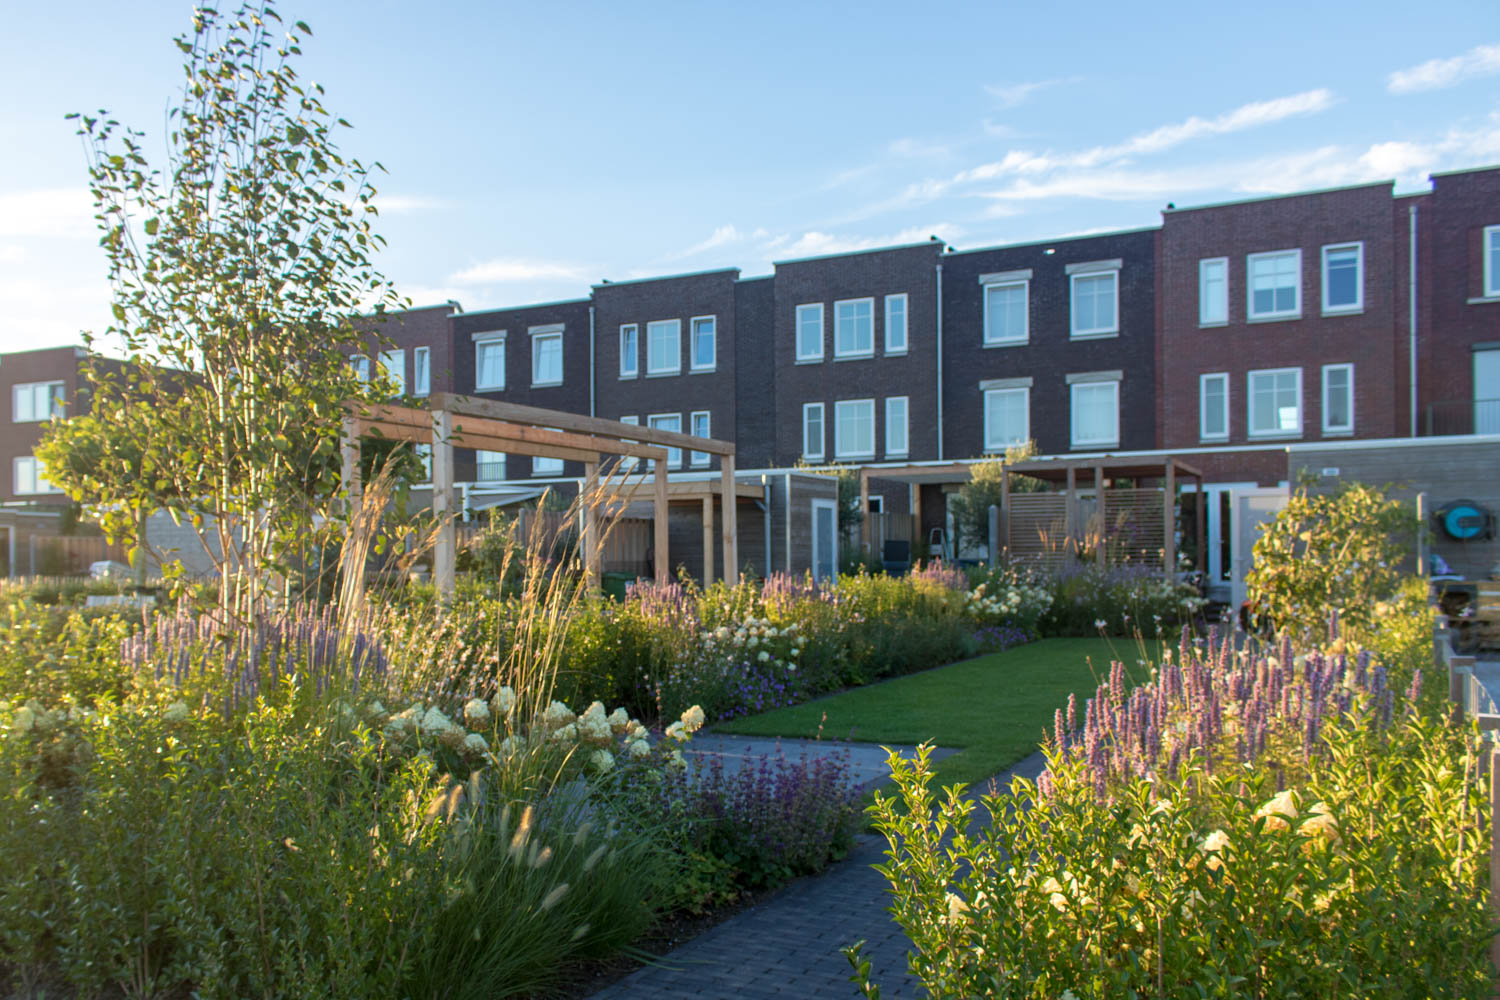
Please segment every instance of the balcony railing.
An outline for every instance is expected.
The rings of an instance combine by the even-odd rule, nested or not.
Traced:
[[[1430,436],[1483,434],[1500,434],[1500,398],[1489,399],[1440,401],[1427,405],[1424,434]]]

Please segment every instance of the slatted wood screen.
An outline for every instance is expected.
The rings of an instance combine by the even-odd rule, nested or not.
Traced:
[[[1108,561],[1115,563],[1127,562],[1161,568],[1165,543],[1163,512],[1164,492],[1159,488],[1124,488],[1106,490],[1104,501],[1105,512],[1102,526],[1106,540]]]
[[[1025,559],[1053,562],[1060,561],[1068,556],[1066,541],[1068,534],[1067,497],[1060,493],[1040,493],[1022,494],[1012,493],[1009,498],[1009,548],[1012,555]]]
[[[604,542],[601,563],[601,572],[617,572],[639,575],[646,572],[646,554],[652,540],[653,521],[649,518],[622,517],[615,522]],[[577,523],[564,512],[548,511],[539,512],[522,511],[517,515],[516,538],[523,544],[529,544],[534,518],[541,516],[544,549],[551,547],[563,533],[572,530],[576,534]],[[457,525],[457,544],[460,549],[466,548],[474,543],[484,528],[483,524],[471,522]]]

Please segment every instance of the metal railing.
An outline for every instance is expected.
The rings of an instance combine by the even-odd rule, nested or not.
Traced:
[[[1430,404],[1426,407],[1424,436],[1434,436],[1482,434],[1500,434],[1500,398],[1439,401]]]

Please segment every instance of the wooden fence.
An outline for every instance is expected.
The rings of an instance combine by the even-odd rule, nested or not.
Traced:
[[[30,535],[19,538],[15,550],[15,564],[8,567],[7,576],[18,577],[52,576],[63,577],[89,576],[91,563],[108,560],[124,564],[128,563],[128,553],[123,545],[108,543],[103,536],[60,536]],[[4,547],[0,545],[0,554],[4,553]]]
[[[653,519],[623,517],[616,520],[604,541],[601,563],[601,572],[624,573],[636,576],[646,574],[653,527]],[[543,551],[552,551],[559,543],[570,544],[579,536],[579,520],[565,512],[521,510],[515,517],[515,537],[522,545],[529,545],[534,532],[539,532]],[[485,528],[485,524],[470,522],[457,525],[457,545],[460,550],[472,546]]]

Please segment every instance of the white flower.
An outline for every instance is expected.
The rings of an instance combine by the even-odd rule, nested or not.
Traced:
[[[491,713],[488,703],[480,699],[474,699],[469,701],[464,705],[463,714],[466,722],[472,726],[484,726],[490,721]]]
[[[681,770],[686,768],[686,763],[680,750],[672,750],[669,761],[670,765],[677,769]]]
[[[607,719],[612,733],[616,736],[624,735],[630,726],[631,720],[624,707],[618,707]]]
[[[669,725],[665,731],[665,737],[679,742],[687,740],[689,736],[682,721],[678,721]]]
[[[578,736],[576,724],[569,723],[560,727],[552,732],[550,738],[555,741],[565,743],[576,742]]]
[[[632,739],[644,739],[648,733],[646,727],[637,720],[631,719],[627,725],[625,731],[626,737]]]
[[[547,708],[543,715],[543,722],[550,728],[558,728],[569,724],[575,721],[576,715],[563,703],[559,701],[553,701]]]
[[[29,732],[35,726],[35,714],[31,708],[23,706],[16,711],[12,719],[11,727],[14,732],[21,733]]]
[[[766,662],[771,658],[767,651],[763,650],[758,655],[757,660],[762,663]]]
[[[426,712],[419,725],[420,729],[433,735],[442,735],[452,730],[456,724],[437,708],[433,707]]]
[[[650,754],[651,750],[649,743],[643,739],[636,739],[628,742],[626,749],[630,756],[637,759],[646,757]]]
[[[705,714],[701,707],[695,704],[683,712],[680,718],[681,723],[688,733],[697,732],[705,723]]]
[[[170,723],[177,723],[185,721],[190,717],[190,711],[187,705],[181,701],[176,701],[169,705],[166,709],[163,716],[164,720]]]
[[[590,754],[589,765],[591,769],[600,774],[607,773],[615,767],[615,757],[606,749],[599,749]]]
[[[507,759],[524,751],[526,744],[524,737],[518,736],[510,736],[501,742],[496,750],[501,759]]]
[[[492,706],[497,714],[503,717],[508,716],[514,707],[516,700],[515,691],[510,686],[501,686],[492,700]]]
[[[483,736],[477,733],[471,733],[464,738],[463,743],[463,748],[467,751],[477,754],[484,754],[488,749],[488,745]]]
[[[1211,855],[1207,862],[1207,867],[1212,870],[1217,870],[1223,866],[1221,858],[1226,849],[1230,846],[1231,842],[1227,834],[1221,829],[1216,829],[1203,841],[1200,850]]]
[[[945,896],[947,914],[946,922],[951,925],[967,923],[969,906],[961,897],[949,891]]]

